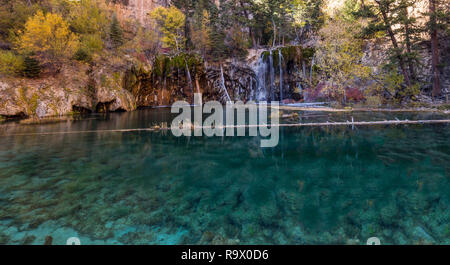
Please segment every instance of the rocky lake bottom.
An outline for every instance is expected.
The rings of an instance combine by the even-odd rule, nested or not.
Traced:
[[[163,122],[170,122],[171,116],[168,109],[148,109],[133,112],[89,116],[82,119],[47,125],[22,125],[7,123],[0,125],[0,244],[43,244],[47,236],[52,236],[54,244],[65,244],[69,237],[79,237],[82,244],[365,244],[369,237],[379,237],[382,244],[450,244],[450,125],[391,125],[335,127],[280,128],[280,144],[273,148],[260,148],[260,137],[175,137],[168,131],[144,132],[113,132],[81,133],[87,131],[135,128],[144,128]],[[353,117],[357,121],[396,119],[449,119],[448,115],[428,113],[346,113],[298,112],[299,122],[347,121]],[[49,132],[67,132],[58,134],[42,134]]]

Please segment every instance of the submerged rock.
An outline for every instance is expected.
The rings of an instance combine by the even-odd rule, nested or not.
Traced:
[[[22,244],[24,245],[28,245],[32,244],[35,241],[36,237],[32,235],[28,235],[30,236],[26,236],[23,240]]]
[[[421,241],[423,241],[426,243],[434,243],[435,241],[435,239],[430,235],[426,232],[424,228],[420,226],[417,226],[413,228],[412,235],[413,239]]]
[[[267,204],[269,205],[265,205],[260,208],[260,219],[262,224],[267,226],[274,225],[274,224],[279,221],[277,220],[278,210],[275,205],[273,205]]]
[[[346,244],[347,245],[360,245],[361,243],[359,239],[347,239]]]
[[[240,241],[239,239],[232,239],[226,238],[220,235],[216,235],[212,241],[212,245],[237,245],[241,242]]]
[[[394,233],[393,238],[395,244],[400,245],[407,245],[408,243],[408,242],[405,235],[402,232],[398,231]]]
[[[397,219],[396,217],[398,213],[398,209],[396,205],[392,204],[389,205],[384,207],[380,210],[381,220],[385,225],[394,225]]]
[[[299,226],[297,226],[292,229],[292,233],[291,234],[295,243],[297,243],[301,244],[305,243],[305,235],[301,227]]]
[[[49,235],[45,237],[45,240],[44,245],[52,245],[53,241],[53,237]]]

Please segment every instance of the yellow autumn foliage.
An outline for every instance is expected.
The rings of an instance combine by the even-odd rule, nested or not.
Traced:
[[[352,24],[341,19],[337,19],[327,23],[319,32],[321,38],[318,41],[316,56],[317,64],[323,75],[331,86],[327,86],[326,90],[331,94],[337,96],[343,96],[345,102],[345,87],[358,87],[358,83],[368,78],[371,73],[371,68],[362,64],[363,49],[363,45],[362,41],[354,37],[360,29]]]
[[[166,8],[161,6],[156,8],[150,13],[150,17],[156,21],[160,28],[160,30],[163,35],[162,40],[164,47],[179,50],[183,48],[185,39],[184,40],[183,32],[185,24],[185,16],[180,10],[173,6]]]
[[[70,58],[76,51],[79,45],[79,39],[77,35],[70,31],[68,23],[58,14],[48,13],[44,15],[43,11],[38,11],[33,17],[29,18],[25,25],[23,32],[19,32],[19,37],[17,45],[20,50],[25,53],[32,52],[42,55],[51,60],[60,60],[66,58]]]
[[[17,74],[23,70],[23,59],[22,57],[17,55],[10,51],[6,51],[0,50],[0,74],[13,75]]]

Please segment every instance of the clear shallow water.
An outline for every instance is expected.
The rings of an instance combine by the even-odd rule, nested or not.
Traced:
[[[260,139],[251,137],[215,138],[200,137],[176,138],[169,132],[128,132],[19,136],[0,136],[0,244],[43,244],[46,236],[51,234],[56,244],[64,244],[69,237],[78,236],[83,244],[364,244],[369,237],[378,236],[383,244],[450,244],[449,207],[450,185],[450,125],[405,126],[358,127],[354,130],[345,127],[281,128],[279,145],[274,148],[260,148]],[[21,126],[9,123],[0,126],[0,135],[45,132],[143,128],[166,121],[170,124],[171,116],[166,108],[102,116],[90,116],[83,120],[47,125]],[[414,119],[434,119],[449,118],[444,115],[424,113],[308,113],[307,117],[301,112],[302,122],[345,121],[354,116],[355,120]]]

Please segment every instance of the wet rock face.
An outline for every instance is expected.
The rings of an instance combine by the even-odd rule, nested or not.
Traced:
[[[216,100],[224,103],[229,99],[247,101],[276,100],[294,98],[301,99],[298,90],[301,82],[305,81],[306,76],[309,71],[314,51],[310,48],[298,46],[277,47],[272,51],[260,49],[249,51],[249,56],[244,60],[230,59],[217,63],[205,62],[196,53],[181,53],[173,56],[165,55],[160,55],[155,58],[152,71],[147,72],[136,69],[127,70],[125,81],[125,87],[136,97],[137,105],[142,106],[169,105],[177,100],[184,100],[192,103],[193,93],[203,93],[203,100]]]

